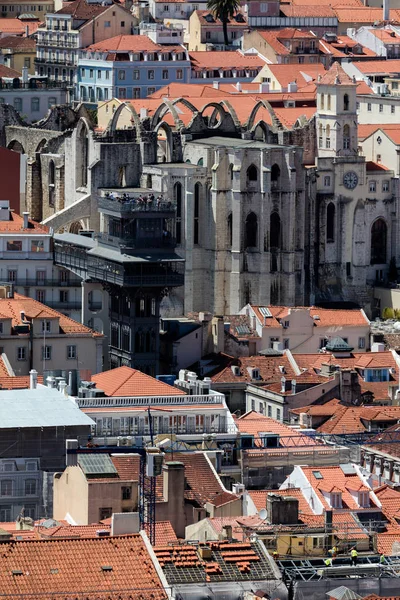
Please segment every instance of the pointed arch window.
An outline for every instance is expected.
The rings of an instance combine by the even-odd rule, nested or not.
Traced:
[[[343,97],[343,109],[344,111],[348,111],[349,109],[349,96],[346,92]]]
[[[327,96],[327,110],[331,111],[331,96],[329,93]]]
[[[343,128],[343,148],[345,149],[349,149],[350,147],[350,128],[348,124],[345,124]]]
[[[319,125],[319,147],[322,148],[323,146],[323,127],[321,123]]]
[[[245,248],[253,248],[257,247],[258,223],[257,216],[252,212],[247,215],[245,226]]]
[[[331,133],[331,129],[329,123],[326,127],[326,148],[328,148],[328,150],[331,146],[331,139],[330,137]]]
[[[281,248],[281,222],[278,212],[272,212],[270,218],[270,246],[271,250],[275,249],[276,250]]]
[[[233,234],[232,225],[233,223],[232,218],[232,214],[231,212],[228,216],[227,221],[227,234],[228,246],[231,247],[232,247],[233,239]]]
[[[176,243],[181,245],[182,239],[182,184],[179,182],[177,182],[174,187],[174,195],[176,206]]]
[[[325,107],[325,95],[323,94],[321,94],[320,99],[320,105],[321,109],[324,109]]]
[[[326,241],[329,242],[334,242],[335,234],[335,207],[333,203],[329,203],[327,207],[326,220]]]
[[[381,217],[372,224],[371,231],[371,264],[385,264],[387,261],[387,226],[385,221]]]
[[[253,164],[249,166],[247,170],[247,181],[250,183],[254,183],[258,181],[258,171],[255,165],[254,166]]]

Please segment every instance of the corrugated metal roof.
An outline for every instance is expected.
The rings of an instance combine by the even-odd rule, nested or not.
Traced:
[[[0,390],[0,429],[20,428],[29,427],[53,427],[94,425],[94,421],[80,410],[69,398],[64,396],[57,390],[39,384],[37,389]]]

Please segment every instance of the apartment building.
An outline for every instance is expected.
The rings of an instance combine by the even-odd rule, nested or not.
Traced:
[[[54,265],[53,260],[52,234],[49,228],[30,219],[27,211],[21,216],[11,210],[9,200],[0,200],[0,281],[10,284],[15,292],[31,298],[51,308],[59,310],[77,321],[81,321],[81,313],[82,295],[81,280],[73,276],[71,272]]]
[[[33,2],[30,0],[1,0],[0,7],[0,12],[1,18],[10,18],[14,19],[24,14],[31,14],[38,18],[43,19],[46,14],[54,11],[55,4],[55,0],[36,0]]]
[[[76,0],[67,4],[55,13],[47,13],[44,26],[38,29],[37,34],[36,74],[43,76],[47,74],[52,80],[68,82],[74,91],[78,81],[78,63],[79,49],[120,34],[130,34],[137,23],[137,19],[127,10],[119,4],[94,4],[88,3],[84,0]]]
[[[190,62],[186,49],[181,45],[162,45],[154,43],[147,35],[120,35],[95,44],[80,52],[79,59],[79,98],[83,101],[95,102],[112,99],[114,97],[121,99],[145,98],[168,83],[178,81],[186,83],[190,80]]]

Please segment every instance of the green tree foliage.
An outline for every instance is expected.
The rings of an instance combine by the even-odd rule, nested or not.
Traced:
[[[240,7],[240,2],[237,0],[208,0],[207,4],[207,8],[213,13],[214,17],[221,20],[223,26],[224,42],[227,47],[229,45],[228,32],[227,28],[228,20],[233,17]]]

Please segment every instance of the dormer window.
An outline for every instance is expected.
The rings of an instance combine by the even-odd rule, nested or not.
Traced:
[[[43,320],[42,323],[42,332],[45,333],[50,332],[51,330],[51,321],[45,320]]]
[[[342,493],[340,492],[331,492],[330,497],[330,504],[332,508],[342,508]]]
[[[368,508],[370,505],[370,501],[369,492],[367,491],[359,491],[358,494],[358,503],[360,507],[364,508]]]

